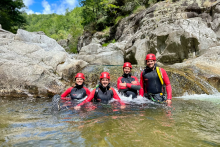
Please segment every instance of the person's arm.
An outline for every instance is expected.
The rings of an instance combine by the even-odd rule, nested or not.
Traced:
[[[66,96],[72,92],[70,91],[74,88],[72,87],[68,88],[62,95],[61,93],[61,99],[63,100],[67,100]],[[69,99],[68,98],[68,100],[69,100]]]
[[[117,81],[117,85],[118,91],[121,90],[126,90],[127,88],[128,87],[121,86],[119,85],[123,82],[121,82],[122,77],[119,77]]]
[[[90,94],[84,101],[77,105],[78,106],[80,106],[86,103],[91,101],[94,97],[96,89],[94,89]]]
[[[113,98],[119,101],[121,105],[125,105],[121,100],[117,93],[116,93],[115,89],[111,87],[111,88],[113,92]]]
[[[172,90],[169,78],[166,72],[163,68],[160,68],[162,73],[164,84],[166,85],[167,99],[167,100],[171,100],[172,98]]]
[[[143,98],[144,94],[144,85],[143,76],[142,78],[143,70],[140,75],[140,85],[141,87],[139,91],[139,96],[140,94]]]
[[[86,91],[87,96],[89,96],[91,92],[90,91],[88,88],[84,87],[83,87]]]
[[[131,77],[134,78],[136,82],[136,84],[128,83],[125,85],[129,88],[135,90],[140,90],[141,88],[140,83],[139,83],[137,78],[133,76]]]

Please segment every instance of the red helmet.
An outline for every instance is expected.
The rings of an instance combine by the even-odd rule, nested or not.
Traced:
[[[156,61],[156,56],[155,55],[151,53],[152,54],[147,54],[146,59],[147,60],[152,60]]]
[[[106,78],[110,80],[110,74],[107,72],[102,72],[100,75],[100,79]]]
[[[132,66],[130,62],[125,62],[123,66],[123,68],[128,67],[130,67],[132,70]]]
[[[77,77],[78,78],[83,78],[81,79],[85,80],[85,77],[83,73],[77,73],[75,77],[75,81]]]

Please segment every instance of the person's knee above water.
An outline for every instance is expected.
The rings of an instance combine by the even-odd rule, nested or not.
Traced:
[[[114,88],[110,87],[110,74],[107,72],[102,72],[100,76],[100,83],[98,85],[84,101],[76,106],[75,109],[80,109],[81,105],[86,104],[84,103],[90,102],[94,99],[95,102],[100,102],[106,104],[113,98],[119,101],[121,105],[121,108],[124,108],[125,106],[125,105],[121,100],[117,94]]]
[[[77,75],[75,77],[75,86],[69,88],[61,95],[61,99],[64,100],[69,100],[69,98],[65,98],[70,94],[70,96],[72,100],[76,99],[78,100],[90,95],[90,90],[88,88],[84,87],[84,85],[85,77],[83,73],[77,73]]]
[[[120,93],[125,94],[123,95],[130,97],[128,96],[132,95],[132,98],[136,98],[138,93],[137,90],[141,90],[139,89],[141,88],[137,78],[135,76],[131,76],[131,73],[132,67],[131,63],[127,62],[125,62],[123,66],[124,75],[123,73],[122,77],[119,77],[117,81],[117,87]]]
[[[141,88],[139,92],[141,96],[144,96],[154,101],[161,102],[161,101],[165,101],[165,99],[168,104],[171,104],[172,95],[172,91],[170,83],[168,76],[166,72],[163,68],[159,68],[156,63],[156,58],[154,54],[148,54],[146,57],[146,67],[141,73],[140,78],[140,82]],[[167,97],[167,101],[164,94],[165,90],[164,86],[166,87]]]

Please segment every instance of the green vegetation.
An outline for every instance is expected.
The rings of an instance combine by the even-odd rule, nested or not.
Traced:
[[[136,9],[134,9],[132,13],[135,14],[139,13],[141,11],[146,9],[146,7],[144,6],[137,6]]]
[[[5,29],[15,33],[18,28],[21,28],[31,32],[43,31],[46,35],[58,41],[62,39],[68,39],[68,52],[75,53],[77,52],[77,47],[78,39],[82,34],[84,30],[88,31],[92,34],[98,31],[102,31],[104,33],[103,37],[105,37],[107,43],[103,44],[104,47],[111,43],[115,42],[114,37],[111,35],[114,34],[115,29],[112,29],[112,26],[117,26],[118,22],[125,17],[131,14],[135,14],[143,10],[150,5],[161,0],[79,0],[81,7],[77,7],[70,11],[67,9],[65,15],[49,14],[44,14],[36,15],[38,14],[27,15],[26,13],[20,12],[21,8],[25,7],[24,3],[20,0],[0,0],[0,24],[2,24],[3,29]]]
[[[82,24],[86,30],[90,31],[92,33],[97,31],[101,31],[107,28],[115,25],[123,18],[133,13],[137,13],[145,9],[150,5],[157,2],[162,1],[160,0],[79,0],[79,2],[83,9],[82,16],[83,20]]]
[[[101,45],[104,47],[105,47],[109,45],[111,43],[115,43],[116,42],[114,38],[113,40],[110,41]]]
[[[25,19],[24,18],[21,14],[23,13],[18,10],[25,7],[25,6],[22,0],[0,0],[0,24],[1,24],[3,29],[10,31],[14,33],[15,33],[18,28],[22,28],[25,23]]]
[[[65,15],[49,14],[45,15],[45,14],[38,15],[36,14],[29,15],[25,14],[22,15],[26,18],[27,21],[27,25],[25,27],[26,30],[31,32],[42,31],[48,36],[58,41],[58,40],[63,39],[69,39],[69,52],[76,53],[77,51],[77,45],[78,37],[82,35],[83,31],[83,26],[81,25],[82,19],[81,14],[82,16],[82,10],[84,10],[80,7],[76,7],[74,10],[70,11],[67,10]],[[73,37],[68,37],[69,35]]]

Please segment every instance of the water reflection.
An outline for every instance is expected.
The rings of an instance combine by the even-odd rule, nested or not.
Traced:
[[[173,99],[173,106],[169,107],[162,105],[153,103],[145,99],[139,97],[135,100],[130,99],[126,99],[122,95],[121,97],[127,104],[127,108],[124,110],[119,109],[117,103],[112,102],[112,105],[97,105],[89,104],[79,111],[68,109],[64,109],[58,113],[51,115],[51,99],[27,99],[23,98],[15,99],[11,99],[1,98],[0,101],[0,145],[3,146],[219,146],[220,144],[220,123],[219,125],[220,117],[219,104],[209,101],[193,100]]]

